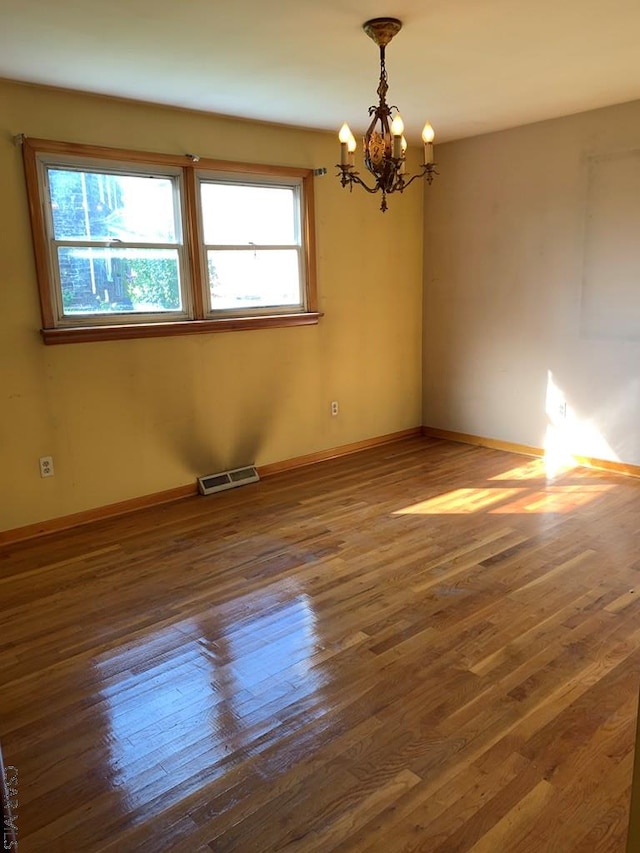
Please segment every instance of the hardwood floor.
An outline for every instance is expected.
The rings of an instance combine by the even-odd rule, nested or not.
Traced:
[[[2,603],[0,733],[6,764],[16,769],[19,853],[38,851],[184,851],[392,853],[410,851],[496,853],[622,853],[625,845],[640,671],[640,480],[578,468],[547,481],[542,460],[431,439],[412,439],[286,474],[208,498],[197,497],[0,549]]]

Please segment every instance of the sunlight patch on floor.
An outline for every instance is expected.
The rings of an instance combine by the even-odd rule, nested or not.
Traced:
[[[466,514],[481,511],[497,502],[509,500],[524,492],[528,492],[527,488],[491,488],[465,488],[457,489],[399,510],[393,514],[400,515],[411,515]]]
[[[613,484],[597,484],[543,485],[539,488],[467,488],[457,489],[427,500],[416,503],[396,511],[393,515],[424,515],[469,514],[483,511],[492,514],[537,513],[558,513],[567,512],[591,502],[613,488]]]

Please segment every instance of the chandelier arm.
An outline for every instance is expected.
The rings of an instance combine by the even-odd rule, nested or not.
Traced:
[[[357,173],[348,171],[339,165],[341,172],[338,176],[341,177],[342,185],[343,187],[351,184],[356,183],[362,187],[368,192],[372,194],[378,192],[381,186],[378,184],[372,188],[367,185],[359,176]]]
[[[402,190],[403,190],[410,186],[416,179],[424,177],[426,172],[424,165],[421,172],[415,174],[408,179],[410,180],[406,180],[403,184]]]
[[[380,187],[377,185],[371,188],[361,179],[357,176],[353,176],[352,181],[355,182],[365,189],[368,193],[373,194],[379,191]]]
[[[431,183],[433,179],[433,175],[438,174],[433,167],[433,164],[424,164],[422,167],[422,171],[414,175],[408,180],[403,182],[401,190],[402,191],[411,185],[416,179],[421,178],[426,176],[429,183]]]

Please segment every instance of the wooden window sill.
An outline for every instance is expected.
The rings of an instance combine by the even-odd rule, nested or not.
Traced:
[[[322,314],[321,312],[296,313],[298,314],[266,315],[255,317],[233,317],[217,319],[195,320],[153,323],[99,326],[81,326],[58,328],[41,328],[41,335],[45,344],[49,345],[172,336],[230,331],[253,330],[317,324]]]

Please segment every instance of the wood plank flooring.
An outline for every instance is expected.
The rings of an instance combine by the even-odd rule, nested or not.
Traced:
[[[0,735],[6,764],[15,768],[19,853],[66,851],[290,853],[454,853],[622,853],[625,848],[640,670],[640,480],[576,467],[548,480],[541,460],[433,439],[411,439],[285,474],[220,495],[192,498],[0,549],[2,605]]]

